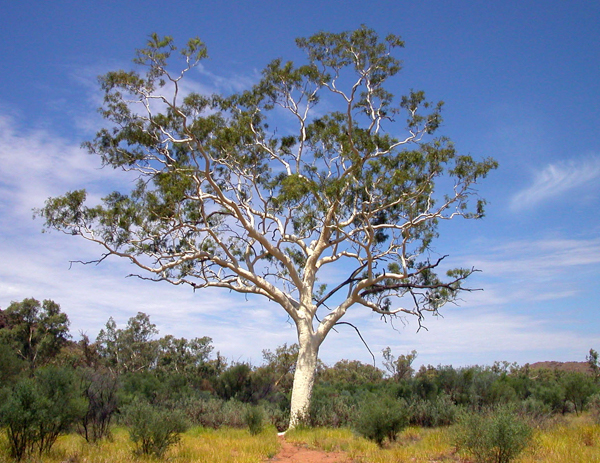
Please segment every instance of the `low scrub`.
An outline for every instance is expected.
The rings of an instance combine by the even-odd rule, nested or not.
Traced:
[[[448,395],[443,394],[432,400],[427,400],[419,399],[410,404],[409,409],[409,420],[411,425],[426,427],[434,427],[451,425],[456,421],[459,411],[459,407],[453,403]]]
[[[265,414],[262,408],[254,406],[250,406],[247,410],[244,417],[247,425],[249,429],[250,434],[255,435],[259,434],[263,431],[264,427]]]
[[[390,441],[395,441],[398,433],[408,425],[408,418],[406,408],[400,401],[389,398],[381,399],[368,400],[361,406],[355,428],[360,435],[375,442],[381,447],[386,438]]]
[[[181,434],[186,430],[188,426],[183,414],[176,410],[166,410],[157,408],[142,400],[135,400],[125,409],[126,421],[130,428],[130,435],[131,439],[136,445],[135,453],[162,457],[168,449],[179,441]]]
[[[5,427],[8,440],[9,452],[13,458],[20,460],[29,454],[36,452],[40,455],[50,450],[60,435],[70,431],[74,423],[78,421],[85,412],[87,402],[80,396],[80,392],[75,386],[73,371],[54,367],[47,367],[38,370],[33,378],[25,378],[16,383],[11,390],[5,390],[3,399],[0,405],[0,425]]]
[[[486,413],[469,413],[462,416],[456,433],[455,442],[458,449],[472,456],[479,463],[508,463],[512,461],[524,450],[531,438],[532,430],[515,412],[512,407],[505,406]]]
[[[591,416],[593,420],[596,424],[600,425],[600,393],[598,393],[589,398],[588,407]]]

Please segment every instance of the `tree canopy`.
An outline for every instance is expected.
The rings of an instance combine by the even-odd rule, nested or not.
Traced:
[[[448,270],[444,277],[437,270],[445,256],[432,254],[430,247],[442,219],[483,217],[485,201],[477,196],[475,184],[497,166],[495,161],[458,154],[448,137],[438,136],[443,103],[428,102],[423,91],[411,91],[398,98],[388,89],[402,66],[394,54],[404,44],[396,34],[380,39],[375,31],[364,26],[352,32],[320,33],[296,41],[307,57],[301,66],[278,58],[267,65],[258,84],[234,95],[207,95],[186,91],[183,81],[207,54],[206,46],[197,37],[178,50],[172,38],[152,34],[145,48],[136,51],[136,70],[110,72],[99,79],[105,97],[102,114],[109,124],[84,146],[108,167],[136,172],[139,181],[131,193],[112,192],[98,204],[87,205],[85,189],[49,199],[39,212],[48,227],[98,243],[105,250],[99,260],[116,255],[130,260],[140,271],[135,274],[141,278],[200,288],[216,287],[263,296],[281,306],[297,326],[299,347],[292,398],[292,427],[309,404],[320,343],[352,306],[361,306],[384,316],[406,313],[421,319],[456,297],[473,268]],[[335,282],[322,275],[343,275]]]

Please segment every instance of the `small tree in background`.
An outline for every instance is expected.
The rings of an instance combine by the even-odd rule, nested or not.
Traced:
[[[60,350],[67,342],[70,337],[69,330],[69,321],[67,315],[61,311],[60,306],[52,300],[44,300],[41,304],[37,299],[29,298],[19,302],[12,302],[2,313],[5,325],[0,331],[0,342],[11,346],[20,358],[28,363],[32,370],[47,363],[57,355]]]
[[[410,351],[412,352],[406,355],[402,354],[397,359],[391,352],[391,347],[386,347],[382,352],[384,358],[383,363],[385,367],[392,376],[395,379],[399,381],[409,379],[413,376],[414,372],[412,365],[417,356],[417,350]]]
[[[598,355],[598,352],[593,349],[590,349],[589,353],[586,357],[590,370],[596,382],[600,382],[600,367]]]

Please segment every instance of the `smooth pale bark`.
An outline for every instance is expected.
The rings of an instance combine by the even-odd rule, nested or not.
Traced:
[[[289,429],[296,427],[308,413],[313,388],[315,380],[317,361],[319,348],[321,343],[315,335],[310,322],[304,320],[297,324],[299,347],[298,358],[295,371],[292,393]]]

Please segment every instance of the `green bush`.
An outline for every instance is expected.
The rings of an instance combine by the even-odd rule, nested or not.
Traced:
[[[313,395],[306,419],[306,424],[313,427],[330,427],[337,428],[350,425],[355,417],[356,410],[355,401],[347,391],[337,392],[328,391],[320,388],[318,388]]]
[[[0,407],[0,424],[5,427],[8,439],[10,456],[20,461],[27,454],[32,452],[38,439],[38,424],[40,420],[40,406],[41,397],[34,381],[30,379],[26,379],[18,382],[7,396]]]
[[[596,424],[600,424],[600,393],[597,393],[589,398],[588,404],[588,409],[590,413],[592,418]]]
[[[463,450],[474,457],[477,463],[508,463],[518,456],[528,443],[531,436],[531,429],[514,411],[512,407],[504,406],[492,412],[479,414],[473,412],[463,415],[460,421],[455,440],[458,449]]]
[[[192,397],[181,400],[176,403],[175,407],[183,411],[192,423],[192,424],[215,429],[225,426],[236,428],[243,428],[247,426],[245,419],[245,414],[247,410],[247,405],[237,400],[233,399],[226,401],[209,396],[203,397]]]
[[[117,410],[118,403],[117,399],[118,385],[117,377],[108,371],[85,369],[81,374],[81,378],[83,394],[87,399],[88,403],[87,410],[80,423],[79,430],[80,434],[85,438],[87,442],[96,442],[101,439],[110,435],[110,424],[113,416]]]
[[[262,408],[254,406],[249,406],[244,416],[245,421],[248,427],[251,435],[256,435],[261,433],[264,427],[264,412]]]
[[[5,393],[5,397],[0,408],[0,425],[5,427],[9,444],[9,450],[12,457],[19,460],[36,449],[40,454],[49,450],[56,441],[59,435],[68,432],[74,423],[79,420],[84,413],[87,405],[75,385],[73,370],[51,367],[39,369],[33,378],[23,379],[16,383],[12,389]]]
[[[536,428],[543,427],[549,422],[553,415],[553,412],[551,406],[532,396],[531,396],[516,405],[518,413],[525,418],[526,421],[532,426]]]
[[[38,443],[40,453],[49,451],[60,435],[71,431],[75,423],[79,421],[85,413],[87,408],[87,400],[83,397],[77,381],[74,370],[66,368],[46,367],[36,370],[35,379],[42,399],[40,413],[41,420],[38,425],[39,432]]]
[[[389,398],[383,399],[375,399],[365,401],[360,408],[358,417],[355,427],[356,431],[365,438],[375,441],[381,447],[386,437],[391,441],[395,441],[397,435],[408,423],[408,418],[406,409],[400,401]]]
[[[459,409],[452,401],[449,396],[445,394],[441,394],[434,400],[428,400],[418,399],[409,405],[409,423],[415,425],[425,427],[434,427],[451,425],[456,421]]]
[[[126,421],[130,428],[130,438],[137,445],[136,453],[141,454],[162,457],[169,448],[180,440],[180,434],[184,432],[188,426],[183,414],[179,411],[168,410],[157,408],[142,400],[136,399],[125,409]]]

